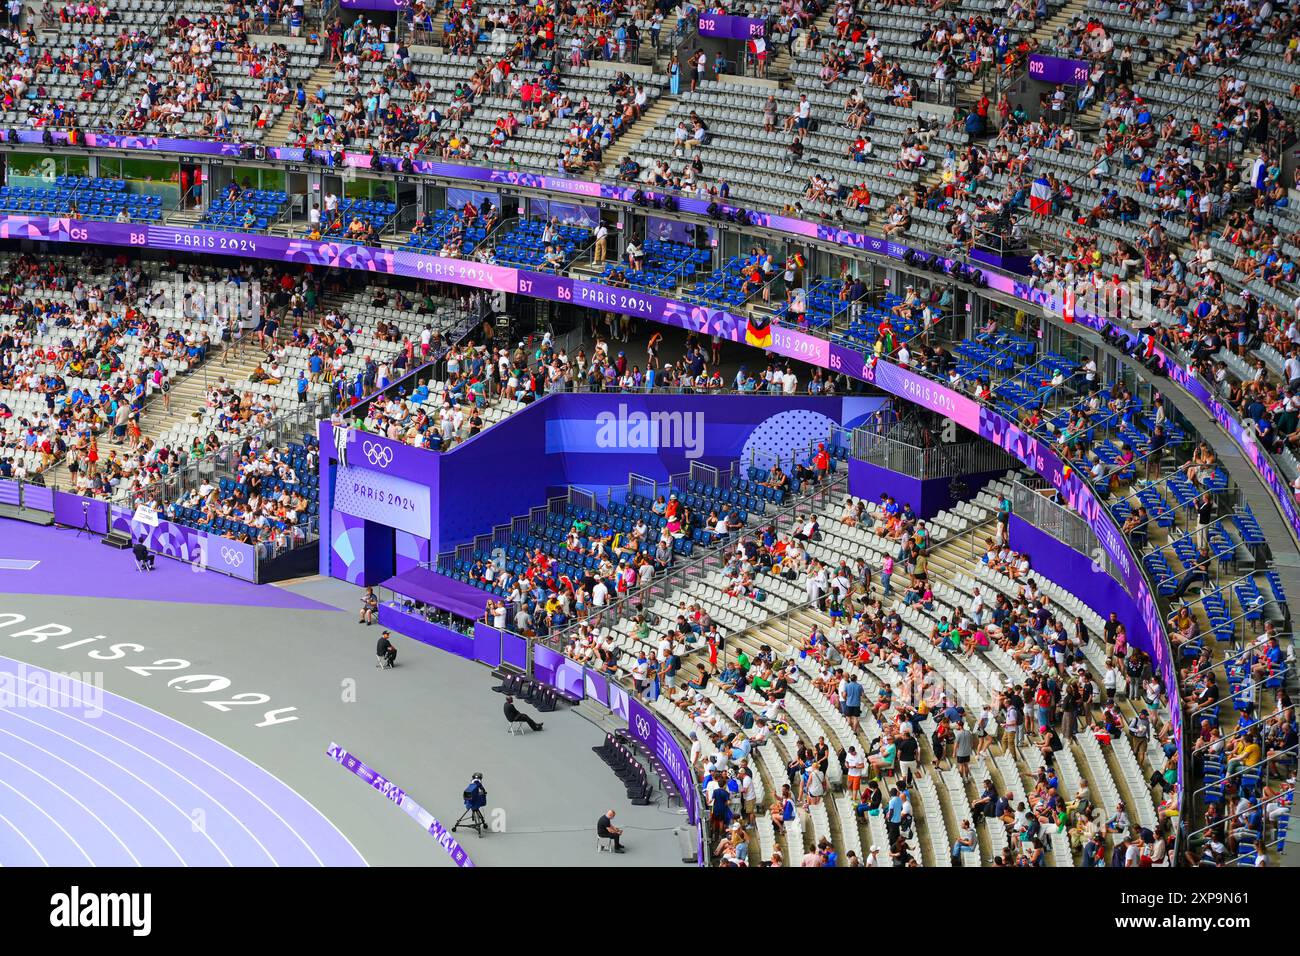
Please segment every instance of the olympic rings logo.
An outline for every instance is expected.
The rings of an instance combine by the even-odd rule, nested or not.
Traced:
[[[391,448],[368,440],[363,443],[363,453],[370,464],[380,468],[387,468],[392,462],[394,454]]]
[[[649,724],[643,716],[638,715],[636,718],[636,729],[638,737],[649,740],[651,728]]]
[[[221,557],[225,564],[236,568],[242,566],[244,559],[244,554],[239,550],[223,546],[221,549]]]

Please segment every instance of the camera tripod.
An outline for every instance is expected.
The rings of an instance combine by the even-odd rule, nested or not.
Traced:
[[[487,832],[488,825],[481,809],[476,807],[466,809],[451,829],[454,832],[462,826],[474,829],[480,838]]]
[[[94,538],[95,536],[89,525],[88,507],[88,503],[83,502],[82,506],[83,512],[83,521],[82,525],[75,535],[80,539],[83,535],[88,538]]]

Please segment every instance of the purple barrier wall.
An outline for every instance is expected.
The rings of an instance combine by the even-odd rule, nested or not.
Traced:
[[[54,509],[54,494],[52,489],[41,485],[26,484],[23,488],[23,508],[53,513]]]
[[[952,507],[956,502],[951,493],[952,478],[915,479],[868,462],[850,458],[848,462],[849,494],[875,502],[886,492],[902,503],[909,504],[917,515],[927,519],[942,511]],[[1005,469],[1000,471],[960,476],[967,490],[966,499],[972,497],[988,482],[1005,474]]]
[[[403,531],[397,530],[394,537],[396,554],[395,559],[395,574],[400,575],[404,572],[428,563],[430,559],[430,540]]]
[[[639,701],[634,698],[628,698],[629,732],[632,736],[657,755],[682,797],[690,824],[695,824],[699,821],[700,807],[696,781],[688,760],[673,734]]]
[[[1116,611],[1118,619],[1125,627],[1131,643],[1145,651],[1152,646],[1149,624],[1123,586],[1105,571],[1092,567],[1093,557],[1082,554],[1013,513],[1009,526],[1009,540],[1013,549],[1030,554],[1033,575],[1056,583],[1078,598],[1104,618],[1112,611]]]
[[[93,533],[101,535],[109,533],[109,506],[107,502],[87,498],[66,492],[56,491],[54,495],[54,515],[56,524],[77,528],[87,525]]]
[[[550,686],[558,688],[557,671],[565,659],[560,653],[544,645],[535,643],[532,646],[533,665],[532,670],[535,679]]]
[[[563,486],[567,483],[562,455],[547,453],[544,406],[555,400],[551,397],[508,418],[446,453],[423,452],[420,457],[440,458],[435,507],[440,534],[431,547],[435,554],[482,533],[543,502],[546,488]],[[477,489],[478,493],[466,494],[467,489]]]
[[[611,708],[610,691],[610,683],[605,675],[587,668],[584,673],[584,697],[598,702],[607,708]]]
[[[397,608],[387,604],[381,604],[379,610],[379,622],[381,626],[392,629],[419,642],[441,649],[470,660],[476,660],[476,638],[427,621],[420,617],[406,613]]]
[[[556,663],[552,685],[569,696],[580,699],[584,699],[585,689],[583,673],[584,669],[580,664],[568,658],[560,656]],[[536,656],[536,644],[534,651]]]
[[[21,499],[21,487],[19,482],[15,480],[0,480],[0,504],[19,506]]]
[[[501,663],[502,639],[502,633],[482,622],[476,622],[474,626],[474,659],[496,669]]]
[[[629,696],[626,690],[617,684],[610,684],[610,708],[613,713],[626,721],[629,719]]]
[[[583,394],[559,394],[545,400],[545,453],[561,456],[564,482],[586,486],[625,486],[629,472],[660,481],[688,471],[693,461],[726,470],[736,459],[747,461],[760,452],[810,447],[816,441],[826,441],[843,419],[843,399],[817,397]],[[478,441],[494,439],[490,431]]]
[[[502,664],[511,666],[517,670],[526,671],[528,666],[528,641],[521,636],[510,632],[505,632],[502,636]]]
[[[111,507],[110,529],[126,534],[136,541],[144,538],[146,546],[153,552],[191,564],[198,568],[218,571],[253,583],[257,583],[257,551],[253,545],[214,535],[162,519],[154,527],[134,520],[134,511],[115,505]]]

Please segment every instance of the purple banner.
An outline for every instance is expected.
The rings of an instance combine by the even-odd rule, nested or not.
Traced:
[[[1028,72],[1031,79],[1052,84],[1087,86],[1091,67],[1089,61],[1062,58],[1036,53],[1031,53],[1028,62]]]
[[[567,659],[557,651],[541,643],[532,643],[532,671],[534,679],[553,687],[559,687],[556,674],[559,668]]]
[[[628,724],[630,736],[639,741],[658,757],[681,796],[687,812],[688,821],[692,824],[698,823],[699,813],[697,783],[687,758],[679,745],[675,736],[637,699],[628,697]]]
[[[257,581],[257,552],[255,546],[228,538],[217,536],[166,520],[159,520],[155,526],[136,521],[132,510],[114,504],[111,508],[111,530],[129,535],[134,542],[142,540],[150,551],[193,565],[196,571],[209,570],[218,571],[253,583]]]
[[[951,419],[959,425],[971,431],[979,431],[981,407],[975,400],[897,365],[883,361],[873,362],[869,359],[864,362],[861,378],[886,391],[929,409]]]
[[[475,866],[466,851],[445,826],[411,798],[406,792],[337,744],[331,743],[326,753],[333,760],[366,783],[404,811],[432,836],[458,867],[467,868]]]
[[[748,40],[759,37],[765,37],[767,24],[765,19],[715,14],[700,14],[698,21],[698,31],[701,36],[728,39]]]
[[[378,11],[389,11],[404,10],[410,7],[410,0],[340,0],[340,7],[344,9]]]
[[[333,506],[338,511],[427,538],[431,535],[430,486],[366,467],[339,464],[335,471],[335,482]],[[364,458],[367,448],[380,466],[393,459],[382,454],[388,449],[367,437],[360,442]]]
[[[589,668],[584,670],[584,698],[595,700],[607,708],[611,708],[610,693],[610,683],[605,675]]]

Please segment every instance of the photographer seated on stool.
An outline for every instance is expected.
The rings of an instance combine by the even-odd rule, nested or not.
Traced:
[[[616,814],[612,808],[599,818],[597,824],[597,830],[598,840],[602,842],[597,849],[604,849],[603,841],[612,841],[613,852],[618,853],[624,852],[620,839],[623,830],[613,825],[613,820]]]
[[[132,550],[138,569],[143,570],[154,570],[154,557],[145,544],[145,539],[142,535],[133,545]]]
[[[390,640],[390,631],[384,630],[378,640],[376,646],[377,668],[394,668],[397,654],[397,650]]]
[[[526,723],[534,731],[542,731],[543,723],[535,721],[529,716],[523,713],[515,706],[512,696],[507,695],[503,708],[503,713],[509,724],[509,729],[513,731],[521,723]]]

